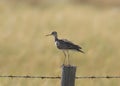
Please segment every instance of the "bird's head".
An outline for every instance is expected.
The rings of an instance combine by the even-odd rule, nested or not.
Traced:
[[[57,37],[57,33],[58,32],[54,31],[50,34],[46,35],[47,36],[51,36],[52,35],[56,37]]]

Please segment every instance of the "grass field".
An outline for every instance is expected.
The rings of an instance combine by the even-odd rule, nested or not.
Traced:
[[[74,52],[70,52],[70,59],[72,64],[77,66],[77,76],[88,76],[93,75],[97,76],[116,75],[120,75],[120,48],[120,9],[114,7],[106,8],[102,8],[89,5],[79,5],[81,6],[76,5],[64,4],[60,5],[48,6],[42,7],[44,6],[32,6],[25,4],[12,5],[8,3],[1,2],[0,5],[0,75],[22,75],[57,76],[61,76],[61,67],[64,57],[63,53],[54,46],[54,42],[53,37],[46,37],[45,35],[53,31],[57,31],[60,38],[66,38],[81,46],[85,52],[85,54]],[[60,80],[45,80],[37,79],[10,79],[0,78],[0,86],[60,86]],[[97,79],[93,80],[85,79],[76,80],[76,86],[119,86],[120,84],[119,79]]]

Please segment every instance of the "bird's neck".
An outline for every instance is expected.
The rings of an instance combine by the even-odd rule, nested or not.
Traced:
[[[54,36],[56,42],[58,39],[58,37],[56,36]]]

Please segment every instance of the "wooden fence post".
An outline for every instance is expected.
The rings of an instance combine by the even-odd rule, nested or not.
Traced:
[[[62,69],[62,73],[61,82],[61,86],[75,86],[75,78],[76,70],[76,66],[71,66],[65,65],[67,66],[63,66]]]

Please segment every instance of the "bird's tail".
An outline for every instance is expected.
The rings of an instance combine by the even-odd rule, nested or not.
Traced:
[[[82,53],[86,53],[85,52],[79,49],[78,51]]]

